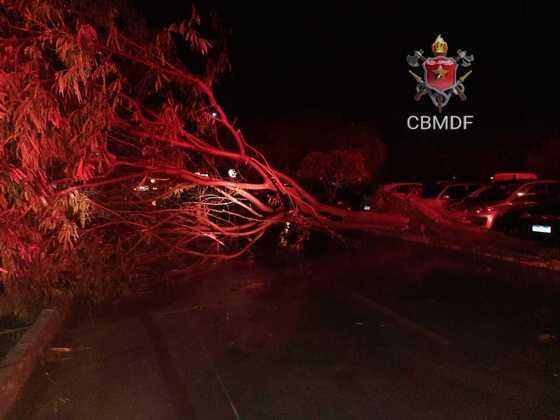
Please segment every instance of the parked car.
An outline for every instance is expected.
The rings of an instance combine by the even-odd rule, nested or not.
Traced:
[[[484,204],[489,201],[497,200],[504,196],[504,193],[508,194],[523,183],[521,182],[514,182],[511,181],[507,182],[495,182],[491,184],[481,186],[466,197],[460,200],[455,201],[448,206],[448,210],[458,212],[462,212],[468,209]]]
[[[533,239],[542,240],[560,241],[560,200],[554,200],[528,209],[521,214],[519,220],[519,233],[521,237]]]
[[[396,196],[401,198],[405,198],[409,196],[417,196],[421,194],[423,190],[424,186],[422,183],[416,182],[401,182],[397,183],[384,184],[380,186],[379,190],[386,193],[390,193]]]
[[[427,186],[426,186],[421,195],[421,200],[426,204],[431,204],[441,206],[463,199],[476,190],[480,188],[483,185],[479,183],[460,183],[438,182]]]
[[[560,181],[547,180],[516,183],[502,183],[496,184],[479,192],[477,196],[465,204],[465,211],[470,222],[479,226],[489,229],[493,228],[506,231],[517,225],[521,213],[532,207],[545,202],[550,201],[560,196]]]
[[[360,197],[359,206],[359,210],[364,211],[371,211],[376,205],[374,201],[379,205],[379,200],[384,200],[387,194],[393,196],[403,199],[419,197],[424,187],[424,184],[417,182],[400,182],[396,183],[382,184],[375,192],[369,191],[364,192]]]

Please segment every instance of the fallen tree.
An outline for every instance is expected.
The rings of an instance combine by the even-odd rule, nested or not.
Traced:
[[[218,36],[209,40],[202,35],[202,23],[194,8],[190,19],[170,26],[152,36],[132,25],[111,2],[91,4],[64,0],[2,0],[0,14],[0,271],[6,287],[18,287],[22,278],[33,279],[29,284],[49,283],[49,290],[80,289],[86,294],[103,287],[105,280],[135,272],[141,266],[167,261],[168,267],[187,268],[207,259],[225,260],[237,257],[252,247],[272,225],[289,222],[307,229],[385,229],[404,226],[405,220],[396,216],[354,213],[320,203],[289,177],[270,166],[264,156],[251,145],[221,107],[214,93],[214,84],[227,68],[226,50]],[[211,24],[207,31],[219,33]]]

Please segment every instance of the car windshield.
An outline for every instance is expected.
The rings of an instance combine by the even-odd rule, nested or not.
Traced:
[[[447,185],[437,184],[430,184],[432,185],[427,185],[423,192],[422,193],[422,197],[425,198],[436,198],[443,190],[446,186]]]
[[[509,197],[519,186],[519,184],[498,184],[490,187],[480,192],[477,196],[478,200],[489,201],[494,201],[503,200]]]

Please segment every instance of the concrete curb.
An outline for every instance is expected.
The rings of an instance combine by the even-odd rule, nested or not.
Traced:
[[[65,321],[68,317],[71,311],[71,301],[65,301],[55,308],[47,309],[42,310],[35,322],[4,358],[0,364],[0,419],[5,418],[13,404],[17,399],[21,391],[32,373],[34,368],[43,352],[45,348],[52,340],[59,331]]]
[[[542,258],[530,259],[529,256],[501,254],[496,252],[487,252],[473,248],[469,248],[459,245],[440,242],[431,240],[425,236],[418,235],[405,232],[378,232],[378,235],[397,239],[409,242],[421,244],[437,248],[460,252],[468,253],[471,255],[492,259],[518,265],[547,270],[549,271],[560,272],[560,260],[554,259],[548,259],[544,262]]]

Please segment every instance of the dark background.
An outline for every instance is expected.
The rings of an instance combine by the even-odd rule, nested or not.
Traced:
[[[545,140],[558,135],[558,92],[556,57],[557,52],[554,11],[527,1],[513,1],[502,7],[474,6],[468,2],[455,3],[445,2],[438,3],[390,1],[374,5],[346,2],[331,5],[289,2],[240,3],[214,0],[196,3],[203,15],[213,9],[217,10],[230,30],[229,45],[232,69],[219,86],[220,99],[232,116],[238,116],[241,125],[281,118],[339,118],[346,121],[375,122],[389,149],[389,161],[396,175],[409,176],[415,171],[427,171],[438,166],[444,173],[471,176],[476,172],[477,160],[484,161],[487,155],[500,156],[499,170],[525,169],[525,154]],[[474,114],[474,126],[466,132],[410,131],[404,125],[409,114],[435,114],[435,109],[426,96],[419,104],[413,100],[415,82],[407,72],[406,55],[420,48],[428,55],[433,41],[439,32],[449,44],[449,55],[454,56],[458,47],[474,54],[473,73],[465,83],[468,100],[462,104],[455,96],[444,110],[446,114]],[[158,27],[190,16],[190,3],[157,2],[136,0],[136,4],[151,26]],[[418,159],[424,162],[419,166],[413,165]]]

